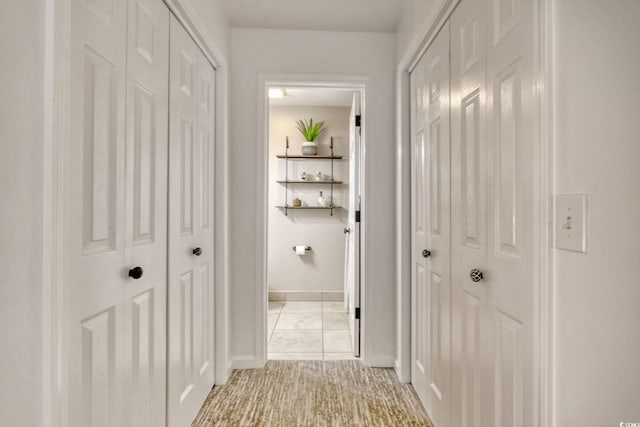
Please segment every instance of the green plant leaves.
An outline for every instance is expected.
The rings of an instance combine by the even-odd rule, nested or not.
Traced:
[[[297,127],[304,137],[306,141],[314,141],[317,137],[324,129],[324,121],[314,122],[312,118],[308,120],[301,119],[296,121]]]

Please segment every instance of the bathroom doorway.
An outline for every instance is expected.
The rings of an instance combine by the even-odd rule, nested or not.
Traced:
[[[360,201],[362,193],[360,163],[362,155],[361,110],[362,88],[284,85],[270,85],[267,120],[268,140],[267,290],[267,317],[266,321],[267,359],[285,360],[330,360],[353,359],[360,356]],[[315,145],[308,143],[313,138]]]

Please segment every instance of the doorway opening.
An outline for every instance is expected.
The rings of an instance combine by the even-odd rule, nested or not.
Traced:
[[[267,359],[276,360],[329,360],[352,359],[360,357],[360,202],[362,193],[360,160],[362,147],[361,114],[362,88],[346,87],[290,85],[286,84],[268,84],[267,135],[267,207],[266,296],[267,301],[266,328]],[[313,130],[320,133],[314,138]],[[314,147],[307,140],[314,140]]]

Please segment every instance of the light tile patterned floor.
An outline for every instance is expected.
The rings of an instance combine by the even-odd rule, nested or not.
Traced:
[[[311,301],[287,301],[285,302],[269,302],[268,319],[268,358],[272,360],[343,360],[354,359],[352,348],[351,332],[349,328],[348,315],[343,302]]]

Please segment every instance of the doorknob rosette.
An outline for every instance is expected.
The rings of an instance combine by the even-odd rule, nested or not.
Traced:
[[[483,272],[478,269],[472,269],[470,272],[470,277],[472,281],[476,283],[484,279]]]

